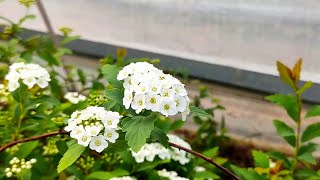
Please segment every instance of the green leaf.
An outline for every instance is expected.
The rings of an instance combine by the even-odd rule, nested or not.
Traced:
[[[14,91],[12,92],[12,96],[16,101],[20,103],[24,101],[27,95],[28,89],[28,87],[22,83],[20,83],[20,87]]]
[[[62,45],[64,45],[76,40],[80,38],[80,36],[76,35],[78,36],[70,36],[63,38],[61,42],[59,43]]]
[[[171,125],[170,127],[170,131],[174,131],[181,128],[183,125],[185,121],[180,120],[175,120]]]
[[[255,171],[252,169],[240,168],[234,165],[232,165],[230,166],[232,170],[236,175],[240,176],[242,180],[267,180],[269,179],[264,176],[260,175]]]
[[[318,178],[320,177],[316,172],[311,169],[299,169],[295,174],[295,176],[299,178],[299,179],[303,179],[312,177],[316,177]]]
[[[282,62],[277,61],[277,69],[279,73],[281,79],[287,84],[294,89],[295,89],[295,83],[292,76],[291,71],[288,67],[281,63]]]
[[[123,90],[118,89],[114,88],[112,89],[107,89],[105,92],[106,97],[109,99],[115,100],[118,103],[122,105],[123,97],[124,95]]]
[[[143,171],[155,169],[154,168],[161,164],[165,164],[170,163],[170,159],[161,160],[157,159],[156,159],[150,162],[146,162],[140,163],[135,165],[132,171],[135,172],[139,172]]]
[[[208,118],[212,118],[213,117],[202,109],[199,108],[195,106],[191,106],[189,107],[190,109],[190,113],[194,115]]]
[[[79,77],[81,84],[84,85],[86,84],[86,76],[83,70],[79,69],[77,69],[77,73]]]
[[[320,106],[318,105],[311,107],[308,111],[305,117],[308,118],[318,116],[320,116]]]
[[[39,142],[37,141],[31,141],[29,142],[23,143],[23,144],[19,146],[19,150],[18,151],[15,155],[16,157],[20,159],[25,158],[38,146]]]
[[[286,110],[288,114],[294,121],[298,121],[299,117],[298,108],[298,104],[295,96],[290,95],[276,94],[274,95],[268,96],[264,99],[268,100],[273,103],[281,106]]]
[[[312,124],[308,126],[307,127],[304,131],[301,138],[301,141],[304,142],[311,140],[317,137],[320,137],[320,123],[316,123]]]
[[[47,51],[39,51],[38,54],[43,60],[48,62],[49,65],[54,65],[59,66],[60,62],[59,61],[52,53],[53,52]]]
[[[252,153],[253,159],[254,157],[255,167],[269,168],[269,159],[268,155],[264,153],[259,151],[253,150]]]
[[[195,177],[197,179],[221,179],[221,177],[214,173],[209,171],[203,171],[199,172],[196,172]]]
[[[313,143],[307,143],[309,144],[300,147],[298,155],[298,159],[314,165],[316,164],[316,161],[312,154],[315,150],[316,152],[317,144]]]
[[[204,155],[208,157],[213,158],[217,156],[218,154],[219,147],[216,147],[212,148],[203,152],[203,156]]]
[[[92,173],[87,176],[86,179],[91,179],[106,180],[110,179],[114,177],[118,177],[125,176],[129,175],[129,172],[125,170],[121,169],[117,169],[115,170],[110,172],[98,171]]]
[[[68,150],[68,146],[65,141],[59,140],[61,141],[57,141],[56,144],[57,147],[59,152],[61,155],[66,154],[64,153]]]
[[[57,168],[58,173],[62,172],[65,169],[71,165],[78,159],[85,149],[85,147],[76,143],[72,145],[63,156],[61,159]]]
[[[128,143],[129,147],[135,152],[138,152],[141,148],[146,142],[147,138],[149,138],[152,130],[154,129],[154,122],[157,118],[156,114],[152,113],[152,114],[146,117],[142,116],[137,116],[132,118],[128,118],[122,121],[123,128],[123,132],[126,132],[125,138]]]
[[[164,131],[156,127],[151,131],[151,140],[153,141],[157,141],[164,146],[164,147],[169,148],[169,142],[168,144],[169,139]]]
[[[296,84],[298,83],[300,79],[300,75],[302,63],[302,59],[300,58],[296,63],[293,68],[292,71],[292,75],[293,79]]]
[[[101,70],[104,75],[104,76],[111,85],[116,88],[122,88],[122,82],[117,80],[117,76],[119,72],[118,66],[114,65],[107,64],[103,66]]]
[[[295,146],[296,137],[295,136],[294,130],[283,122],[279,120],[274,120],[273,123],[276,128],[278,134],[284,139],[293,147]]]
[[[296,92],[300,95],[305,92],[305,91],[313,86],[313,83],[311,81],[307,81],[301,88],[298,88],[300,89]]]

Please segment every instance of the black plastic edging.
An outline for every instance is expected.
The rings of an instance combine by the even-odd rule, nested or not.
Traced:
[[[254,72],[231,67],[207,63],[173,56],[150,52],[129,48],[127,48],[127,58],[140,58],[144,57],[153,58],[157,58],[161,60],[159,66],[159,67],[172,69],[179,68],[187,68],[191,76],[207,80],[248,89],[268,93],[287,93],[291,92],[289,87],[283,84],[278,76]],[[115,56],[117,46],[108,44],[81,39],[71,42],[67,46],[78,54],[97,57],[104,57],[111,54],[111,55]],[[320,103],[320,84],[314,84],[314,86],[305,93],[302,100],[312,103]],[[38,34],[44,34],[46,33],[30,30],[26,30],[20,35],[25,38]],[[301,80],[300,85],[306,82],[302,81]]]

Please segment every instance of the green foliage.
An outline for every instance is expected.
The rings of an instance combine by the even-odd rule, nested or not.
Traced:
[[[128,140],[128,144],[131,149],[136,152],[140,150],[142,146],[146,143],[147,139],[148,138],[149,138],[151,133],[154,128],[154,122],[157,118],[156,114],[152,113],[152,114],[146,117],[142,116],[136,116],[132,118],[128,118],[122,121],[122,128],[125,133],[126,131],[126,135],[125,138],[127,142]]]
[[[274,120],[273,123],[276,128],[278,134],[284,139],[292,146],[294,147],[295,145],[296,139],[295,135],[294,130],[283,122],[279,120]]]
[[[274,95],[268,96],[267,95],[266,100],[268,100],[271,102],[281,106],[286,110],[288,114],[294,121],[298,121],[299,115],[298,108],[298,104],[297,100],[295,96],[291,95],[276,94]]]
[[[264,153],[259,151],[253,150],[252,153],[252,155],[254,159],[255,165],[256,167],[269,168],[269,159],[268,155]]]
[[[169,138],[167,136],[165,132],[157,127],[155,127],[151,132],[150,136],[152,141],[156,142],[156,141],[163,145],[164,147],[169,148],[169,146],[168,142]]]
[[[123,169],[117,169],[115,170],[110,172],[98,171],[92,173],[87,176],[86,179],[91,179],[106,180],[110,179],[114,177],[119,177],[129,175],[129,172]]]
[[[305,117],[308,118],[318,116],[320,116],[320,106],[318,105],[311,107],[307,113]]]
[[[320,137],[320,123],[316,123],[309,125],[304,131],[302,135],[301,140],[303,142],[309,141],[317,137]]]
[[[255,171],[252,169],[239,168],[239,167],[232,165],[231,164],[231,169],[240,177],[241,177],[242,180],[251,180],[256,179],[262,180],[266,180],[268,179],[264,176],[260,175]]]
[[[305,145],[300,147],[298,154],[298,159],[314,165],[316,164],[316,161],[312,154],[316,149],[317,148],[317,144],[311,143],[309,143]]]
[[[105,78],[109,83],[110,84],[115,88],[119,88],[118,89],[122,88],[122,82],[117,80],[117,75],[119,72],[118,66],[114,65],[107,64],[105,65],[101,68],[102,73],[103,73]]]
[[[59,164],[57,168],[58,173],[62,172],[64,170],[74,163],[80,156],[83,152],[85,149],[85,147],[76,143],[75,143],[68,149],[59,162]]]
[[[202,109],[195,106],[191,106],[189,107],[190,109],[190,113],[194,115],[202,117],[210,118],[213,117]]]

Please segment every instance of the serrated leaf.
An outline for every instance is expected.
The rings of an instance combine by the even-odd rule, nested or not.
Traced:
[[[18,102],[23,102],[25,100],[28,90],[27,92],[28,87],[22,83],[20,83],[20,87],[11,93],[12,97]]]
[[[317,144],[313,143],[307,143],[309,144],[300,147],[298,155],[298,159],[314,165],[316,164],[316,161],[312,154],[316,149],[317,148]]]
[[[302,59],[300,58],[294,66],[292,70],[292,76],[294,80],[295,83],[297,84],[299,82],[300,78],[301,67],[302,63]]]
[[[308,111],[305,117],[308,118],[318,116],[320,116],[320,106],[318,105],[311,107]]]
[[[278,134],[285,140],[293,147],[295,146],[296,137],[295,136],[294,130],[283,122],[279,120],[274,120],[273,123],[276,128]]]
[[[19,150],[18,151],[15,155],[16,157],[20,159],[25,158],[36,148],[39,143],[38,141],[31,141],[29,142],[23,143],[23,144],[19,146]]]
[[[314,84],[310,81],[308,81],[300,88],[299,89],[297,92],[297,94],[301,95],[303,93],[308,89],[312,87],[313,85]]]
[[[253,150],[252,153],[253,159],[254,157],[255,167],[268,168],[269,168],[269,159],[268,155],[264,153],[259,151]]]
[[[283,64],[281,62],[277,61],[277,69],[279,73],[281,79],[287,84],[294,89],[295,89],[295,83],[292,76],[290,68],[289,68]]]
[[[317,137],[320,137],[320,123],[316,123],[312,124],[308,126],[307,127],[304,131],[301,138],[301,141],[304,142],[311,140]]]
[[[147,138],[149,138],[152,130],[154,129],[154,123],[157,117],[154,113],[146,117],[142,116],[137,116],[123,120],[122,124],[123,126],[123,132],[126,132],[125,138],[128,143],[129,147],[135,152],[138,152],[141,148],[146,142]]]
[[[299,117],[298,108],[298,104],[295,96],[290,95],[276,94],[274,95],[268,96],[264,99],[268,100],[273,103],[281,106],[286,110],[288,115],[295,121],[298,121]]]
[[[117,103],[122,104],[123,98],[124,95],[123,90],[118,89],[114,88],[112,89],[107,89],[105,92],[106,97],[109,99],[115,100]]]
[[[189,107],[190,109],[190,113],[194,115],[208,118],[212,118],[212,116],[202,109],[199,108],[195,106],[191,106]]]
[[[260,175],[255,171],[252,169],[241,168],[234,165],[232,165],[230,166],[233,172],[240,177],[241,177],[242,180],[267,180],[269,179],[264,176]]]
[[[151,135],[150,136],[152,141],[156,141],[163,145],[164,147],[169,148],[169,142],[168,144],[169,139],[164,131],[156,127],[151,131]]]
[[[102,171],[97,171],[90,174],[85,178],[87,179],[91,179],[106,180],[110,179],[114,177],[118,177],[125,176],[129,175],[129,172],[123,169],[116,169],[116,170],[108,172]]]
[[[70,166],[78,159],[85,149],[85,147],[76,143],[70,147],[60,160],[57,169],[58,173],[62,172],[62,171]]]
[[[109,84],[110,83],[114,88],[122,88],[122,82],[117,80],[117,76],[119,72],[118,66],[114,65],[107,64],[105,65],[101,68],[102,73],[107,80]]]

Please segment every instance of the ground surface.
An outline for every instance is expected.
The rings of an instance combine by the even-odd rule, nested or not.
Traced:
[[[62,26],[70,26],[85,39],[162,53],[218,64],[222,64],[239,68],[271,74],[275,74],[274,61],[280,59],[292,65],[298,57],[303,57],[305,61],[303,79],[320,82],[320,75],[318,71],[320,67],[319,59],[320,55],[320,4],[318,0],[197,0],[74,0],[64,1],[60,0],[43,0],[53,25],[57,29]],[[17,6],[17,1],[7,0],[0,4],[0,15],[16,19],[26,13],[24,8]],[[46,29],[39,17],[38,19],[27,24],[28,28],[45,31]],[[32,13],[39,14],[36,8],[31,8]]]

